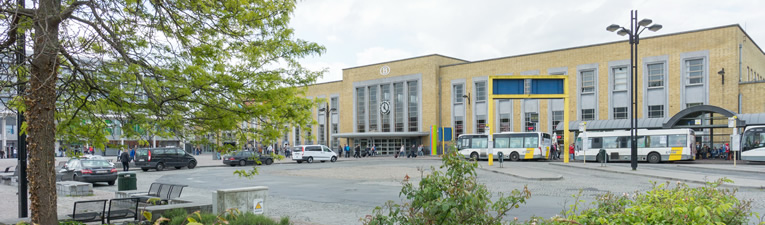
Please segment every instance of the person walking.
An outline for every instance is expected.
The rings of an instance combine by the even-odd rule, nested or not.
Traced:
[[[569,148],[569,152],[571,160],[577,160],[575,159],[574,144],[572,143]]]
[[[376,149],[376,145],[372,145],[371,150],[371,156],[375,156],[377,154]]]
[[[122,152],[120,156],[120,160],[122,163],[123,167],[123,171],[129,171],[129,167],[130,157],[128,152],[124,149],[122,149]]]
[[[345,147],[345,157],[348,158],[350,157],[350,148],[348,144],[346,144]]]
[[[418,156],[423,156],[423,145],[421,145],[423,144],[419,145],[418,150]]]
[[[405,154],[406,148],[405,150],[405,145],[402,144],[399,151],[399,155],[403,157],[406,153]]]
[[[131,149],[129,153],[130,155],[130,161],[134,161],[136,151],[135,153],[135,147],[134,147],[132,148]]]
[[[354,158],[361,158],[360,155],[360,151],[361,149],[360,144],[356,144],[358,145],[354,148]]]
[[[557,159],[556,155],[557,157],[557,149],[556,144],[552,144],[551,147],[551,157],[550,155],[551,160],[555,160]]]

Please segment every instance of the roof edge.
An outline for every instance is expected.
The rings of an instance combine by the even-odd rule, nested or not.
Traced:
[[[343,68],[342,70],[346,70],[359,68],[364,67],[389,63],[397,62],[415,59],[430,57],[435,56],[447,58],[466,62],[471,62],[469,61],[453,57],[443,55],[439,54],[430,54],[428,55],[424,55],[407,58],[389,61],[364,65],[351,67],[347,68]]]

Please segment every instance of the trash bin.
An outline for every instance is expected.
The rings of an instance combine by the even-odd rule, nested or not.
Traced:
[[[137,173],[128,171],[126,172],[119,172],[118,175],[118,191],[122,191],[137,190],[137,179],[136,174]]]
[[[599,152],[598,156],[597,154],[598,159],[597,159],[601,164],[602,167],[606,162],[607,164],[607,153],[605,149],[600,149]]]

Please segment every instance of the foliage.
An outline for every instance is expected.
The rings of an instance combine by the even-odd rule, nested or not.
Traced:
[[[60,221],[59,220],[58,225],[85,225],[85,223],[74,221]],[[15,225],[31,225],[28,223],[24,222],[20,222]]]
[[[408,201],[402,204],[396,204],[392,201],[388,201],[383,207],[376,207],[373,211],[373,215],[368,215],[362,219],[363,223],[371,225],[386,224],[500,224],[508,211],[526,202],[530,197],[530,193],[527,188],[520,190],[515,190],[506,197],[502,192],[494,203],[491,199],[492,195],[483,184],[477,183],[476,171],[477,163],[462,160],[454,150],[442,156],[443,164],[439,167],[447,171],[440,171],[431,166],[432,173],[423,178],[417,186],[411,183],[408,174],[404,180],[400,195],[405,197]]]
[[[748,224],[751,213],[752,202],[748,200],[739,200],[735,197],[736,191],[719,187],[722,183],[733,182],[728,179],[720,179],[714,182],[708,182],[703,187],[691,188],[687,184],[679,182],[672,188],[669,182],[658,184],[654,182],[652,190],[642,193],[636,193],[632,195],[625,193],[620,195],[608,193],[599,196],[593,203],[593,208],[578,211],[579,204],[584,202],[579,200],[579,194],[574,196],[577,200],[568,210],[564,210],[563,217],[557,217],[547,220],[537,218],[541,224],[677,224]]]
[[[183,209],[176,209],[163,213],[161,220],[155,224],[170,225],[211,225],[215,224],[242,225],[251,225],[255,224],[262,225],[289,225],[290,223],[288,218],[284,217],[277,221],[263,215],[255,215],[250,212],[242,213],[238,210],[232,208],[218,215],[210,213],[203,213],[199,211],[189,214]]]

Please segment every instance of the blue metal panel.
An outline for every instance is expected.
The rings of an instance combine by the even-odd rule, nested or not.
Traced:
[[[494,79],[493,82],[493,94],[524,94],[524,79]]]
[[[444,141],[451,141],[452,139],[452,128],[450,127],[444,127],[443,129],[444,137]]]
[[[531,94],[563,94],[564,92],[563,79],[531,79],[532,87]]]

